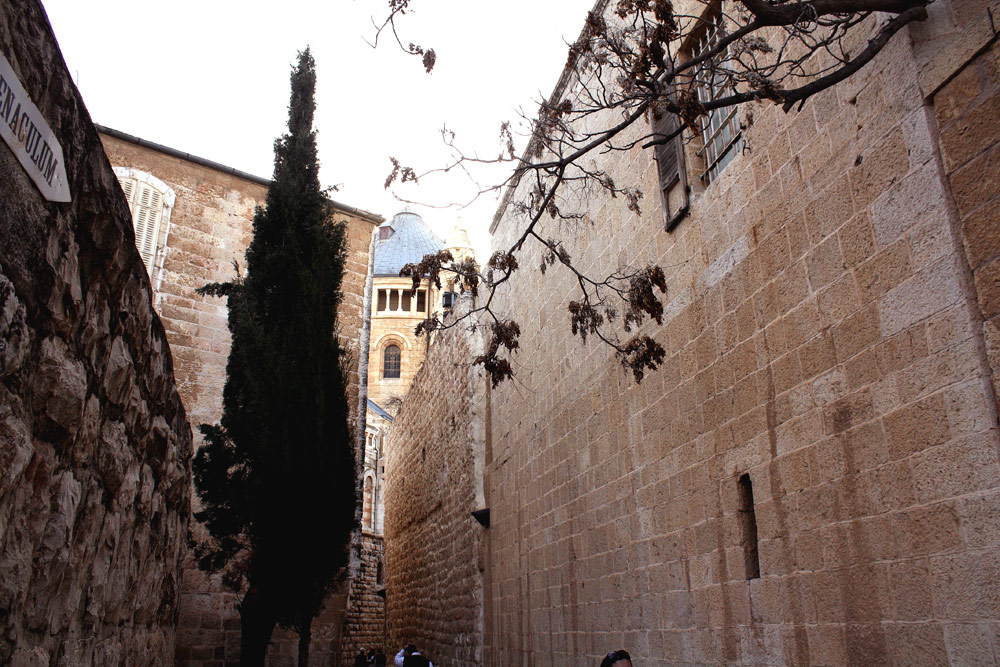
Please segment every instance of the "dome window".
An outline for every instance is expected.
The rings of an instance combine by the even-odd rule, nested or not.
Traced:
[[[390,226],[386,225],[379,228],[379,239],[383,240],[391,238],[394,233],[394,229]]]

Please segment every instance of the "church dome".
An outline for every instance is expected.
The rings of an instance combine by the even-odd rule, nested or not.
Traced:
[[[417,263],[427,254],[435,253],[444,248],[444,243],[429,227],[418,214],[408,211],[396,213],[390,221],[383,223],[380,227],[374,250],[374,276],[398,276],[401,269],[408,263]]]

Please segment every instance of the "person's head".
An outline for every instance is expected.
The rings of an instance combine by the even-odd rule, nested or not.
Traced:
[[[602,661],[600,667],[633,667],[629,653],[624,650],[616,650],[608,654]]]
[[[404,648],[404,652],[408,655],[416,652],[417,650],[414,644],[410,643],[412,644],[409,644]]]

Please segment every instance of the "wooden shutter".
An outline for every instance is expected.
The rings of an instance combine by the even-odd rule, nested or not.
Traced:
[[[679,136],[664,144],[655,145],[655,156],[657,161],[660,186],[661,190],[665,190],[671,187],[680,177]],[[675,114],[665,113],[658,120],[654,118],[653,123],[653,132],[661,135],[668,135],[678,129]]]
[[[665,213],[665,227],[667,231],[672,230],[688,210],[687,187],[686,175],[683,157],[682,135],[678,135],[666,143],[655,145],[654,150],[657,167],[663,208]],[[676,131],[678,127],[676,115],[669,113],[665,113],[658,119],[651,117],[653,132],[659,135],[669,135]],[[669,211],[669,194],[672,187],[679,183],[682,189],[683,205],[676,211]]]

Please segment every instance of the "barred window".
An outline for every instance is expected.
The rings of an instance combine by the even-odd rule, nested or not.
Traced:
[[[389,345],[384,351],[383,378],[399,378],[401,370],[401,352],[399,347],[395,345]]]
[[[742,136],[738,122],[736,105],[712,110],[703,117],[700,130],[702,145],[699,155],[705,159],[705,170],[701,178],[708,184],[717,179],[722,170],[732,159],[741,144]],[[733,90],[721,65],[725,60],[724,54],[705,61],[697,74],[696,83],[699,101],[706,104],[731,95]],[[722,26],[723,17],[719,14],[710,21],[705,32],[697,42],[696,54],[701,55],[714,47],[724,33]]]

